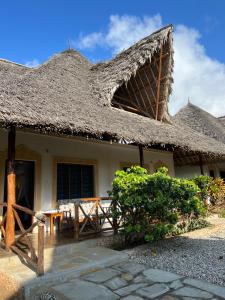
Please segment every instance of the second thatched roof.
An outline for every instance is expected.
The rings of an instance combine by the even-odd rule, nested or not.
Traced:
[[[217,118],[212,115],[199,107],[198,107],[194,105],[189,102],[189,103],[176,114],[174,119],[178,122],[182,122],[182,123],[187,125],[194,130],[214,139],[220,142],[225,144],[225,118],[223,117]]]

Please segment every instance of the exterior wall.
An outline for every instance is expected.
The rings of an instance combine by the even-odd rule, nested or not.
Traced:
[[[176,177],[185,178],[191,178],[198,175],[201,175],[200,168],[199,166],[188,166],[176,167],[175,165],[175,175]],[[210,170],[214,170],[215,177],[219,177],[220,175],[220,170],[223,171],[225,171],[225,163],[213,163],[215,164],[211,164],[205,165],[203,166],[203,170],[205,175],[209,175],[209,172]]]
[[[16,159],[30,160],[34,160],[38,171],[35,175],[35,197],[34,210],[47,210],[55,207],[56,197],[56,162],[59,161],[75,163],[90,163],[95,165],[96,183],[96,196],[107,196],[107,191],[111,189],[111,185],[115,171],[124,166],[139,163],[139,152],[137,147],[119,144],[112,144],[105,142],[96,142],[78,139],[53,137],[44,135],[28,133],[17,131],[16,140]],[[173,154],[171,152],[159,151],[148,151],[144,150],[144,159],[146,167],[150,172],[161,165],[166,165],[169,169],[170,175],[174,176]],[[0,128],[0,199],[3,199],[4,175],[5,161],[7,154],[7,131]]]

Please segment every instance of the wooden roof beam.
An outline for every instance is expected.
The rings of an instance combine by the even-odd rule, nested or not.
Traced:
[[[160,50],[159,63],[158,73],[157,84],[157,89],[156,102],[156,106],[155,119],[158,120],[159,109],[160,93],[161,81],[162,65],[162,61],[163,49],[163,45],[162,45]]]

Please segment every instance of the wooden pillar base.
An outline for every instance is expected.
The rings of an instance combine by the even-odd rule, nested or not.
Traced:
[[[6,233],[5,240],[6,250],[9,250],[10,247],[13,243],[15,239],[15,220],[13,210],[13,204],[17,203],[16,202],[16,187],[15,189],[16,183],[16,177],[14,173],[7,175],[7,208],[6,227]]]
[[[13,209],[13,206],[16,202],[16,185],[15,164],[15,135],[16,135],[15,131],[15,127],[12,126],[9,131],[8,136],[8,150],[7,171],[7,209],[6,220],[5,241],[6,249],[9,250],[15,239],[15,221]]]

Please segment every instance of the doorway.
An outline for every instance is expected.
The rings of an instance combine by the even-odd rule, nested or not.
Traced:
[[[35,162],[33,161],[17,160],[15,162],[16,184],[16,202],[17,204],[28,208],[32,210],[34,209],[34,187]],[[21,211],[17,210],[18,213],[22,223],[25,229],[29,228],[31,226],[32,222],[32,216],[29,215]],[[7,180],[6,181],[5,179],[4,199],[6,202]],[[16,226],[15,230],[19,230],[18,226]],[[5,178],[6,180],[6,175]]]
[[[225,180],[225,170],[221,170],[220,173],[220,177]]]

